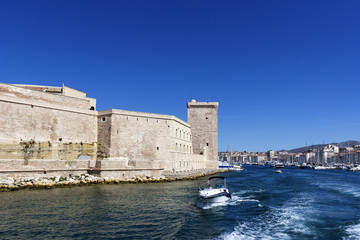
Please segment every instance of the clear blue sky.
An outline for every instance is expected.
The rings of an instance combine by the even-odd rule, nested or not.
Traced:
[[[187,117],[186,103],[192,97],[198,101],[219,101],[219,151],[225,151],[228,145],[237,150],[260,151],[287,149],[318,143],[357,139],[360,135],[360,1],[313,1],[266,0],[242,1],[179,1],[173,0],[153,1],[99,1],[73,1],[55,0],[33,1],[1,0],[0,5],[0,82],[59,86],[63,84],[88,93],[89,97],[96,98],[98,111],[112,108],[174,115],[186,121]]]

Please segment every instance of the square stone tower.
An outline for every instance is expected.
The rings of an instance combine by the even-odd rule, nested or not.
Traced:
[[[197,102],[194,100],[190,100],[192,101],[187,103],[188,113],[188,122],[191,126],[192,137],[193,153],[198,154],[203,154],[207,156],[206,168],[210,169],[214,169],[218,168],[218,108],[219,102]]]

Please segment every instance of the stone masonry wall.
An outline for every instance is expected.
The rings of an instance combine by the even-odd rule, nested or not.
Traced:
[[[100,170],[102,175],[122,177],[149,175],[159,176],[163,173],[178,172],[203,169],[212,169],[217,167],[217,124],[217,103],[203,104],[197,103],[195,107],[188,110],[189,124],[173,116],[120,110],[107,110],[98,112],[89,110],[89,106],[95,106],[96,100],[82,99],[28,89],[22,87],[0,83],[0,149],[0,174],[10,176],[36,176],[62,174],[73,172],[84,173],[88,170],[96,172]]]
[[[80,164],[82,169],[84,167],[83,163],[69,163],[72,161],[78,161],[79,156],[83,155],[87,155],[90,159],[95,160],[97,151],[97,113],[93,111],[82,109],[85,105],[77,99],[30,90],[5,84],[0,84],[0,130],[0,157],[1,161],[0,170],[26,170],[30,168],[33,170],[44,167],[49,169],[68,168],[73,168]],[[86,165],[89,165],[89,160]]]
[[[120,161],[126,160],[129,168],[145,168],[149,169],[158,168],[163,168],[164,164],[163,161],[168,158],[168,150],[170,146],[169,139],[170,128],[169,124],[169,120],[156,118],[154,114],[137,113],[135,112],[119,110],[107,110],[99,112],[99,129],[104,129],[99,134],[99,144],[109,147],[108,152],[108,158],[113,159],[117,159]]]
[[[28,102],[37,101],[35,102],[45,104],[50,103],[55,105],[60,106],[75,108],[87,110],[91,107],[90,100],[58,95],[59,94],[52,94],[44,92],[36,91],[29,89],[12,85],[0,83],[0,96],[4,98],[6,97],[18,99],[22,99]]]
[[[101,166],[110,166],[115,167],[117,161],[119,166],[127,168],[158,169],[164,169],[165,172],[182,171],[203,168],[205,160],[204,155],[195,160],[192,153],[191,134],[191,130],[189,124],[173,116],[118,110],[106,110],[99,112],[99,144],[108,148],[108,158],[101,161]]]
[[[204,147],[208,148],[206,155],[208,159],[207,162],[206,167],[210,169],[218,168],[218,121],[217,117],[218,113],[218,102],[198,102],[192,101],[187,104],[188,108],[188,122],[191,126],[192,130],[193,149],[194,153],[199,154],[204,154]]]

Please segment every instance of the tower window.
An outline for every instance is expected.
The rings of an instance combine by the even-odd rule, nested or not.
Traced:
[[[206,146],[209,146],[209,143],[206,143]]]
[[[102,117],[101,120],[101,122],[106,122],[106,117]]]

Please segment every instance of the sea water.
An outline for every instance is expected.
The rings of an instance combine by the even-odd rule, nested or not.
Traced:
[[[39,190],[27,190],[0,193],[0,239],[7,239],[327,239],[360,239],[360,172],[351,172],[340,170],[314,170],[291,167],[283,169],[281,174],[275,173],[275,169],[263,166],[246,166],[244,171],[231,172],[220,174],[226,177],[229,190],[232,194],[232,200],[206,205],[199,205],[198,188],[206,183],[207,177],[193,181],[135,184],[103,185]]]

